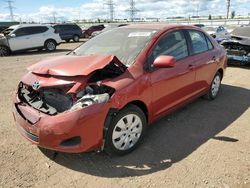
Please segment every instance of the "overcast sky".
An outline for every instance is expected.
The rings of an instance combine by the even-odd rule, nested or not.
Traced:
[[[14,0],[13,6],[15,7],[14,12],[16,20],[31,21],[44,22],[53,21],[53,12],[57,19],[63,21],[78,19],[95,19],[99,18],[104,19],[109,18],[108,9],[107,5],[105,5],[105,0],[39,0]],[[227,0],[156,0],[135,0],[136,8],[140,11],[136,13],[136,17],[143,18],[164,18],[174,16],[191,16],[196,15],[198,10],[200,16],[215,15],[226,15],[226,6]],[[129,18],[129,13],[125,10],[129,10],[129,0],[114,0],[115,4],[115,10],[114,17],[120,19]],[[248,15],[250,12],[250,0],[231,0],[231,10],[235,10],[237,15]],[[5,21],[10,20],[9,11],[7,8],[7,4],[4,0],[0,0],[0,21]]]

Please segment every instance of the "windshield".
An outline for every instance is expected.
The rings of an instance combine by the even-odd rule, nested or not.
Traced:
[[[105,32],[93,38],[82,45],[72,52],[71,54],[82,56],[87,55],[113,55],[117,56],[120,61],[124,64],[128,66],[132,64],[137,56],[146,45],[152,37],[156,32],[156,30],[148,29],[125,28],[117,28],[112,30]]]

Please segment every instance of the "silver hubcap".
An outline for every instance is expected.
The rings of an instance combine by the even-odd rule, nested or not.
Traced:
[[[220,76],[218,75],[214,78],[213,83],[211,88],[211,92],[213,96],[216,96],[218,93],[220,86]]]
[[[119,120],[115,126],[114,131],[113,129],[112,140],[113,144],[117,150],[127,150],[134,146],[138,141],[141,135],[142,131],[142,122],[140,118],[140,117],[135,114],[128,114]]]
[[[55,44],[52,42],[48,42],[47,45],[48,50],[53,51],[55,48]]]

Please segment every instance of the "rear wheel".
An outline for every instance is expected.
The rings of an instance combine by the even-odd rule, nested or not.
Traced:
[[[79,42],[80,38],[78,35],[74,35],[73,38],[74,43],[75,42]]]
[[[57,45],[55,41],[53,40],[48,40],[45,42],[45,46],[44,46],[46,50],[46,51],[51,52],[56,50],[56,45]]]
[[[120,111],[113,119],[108,129],[108,131],[106,135],[105,147],[105,151],[110,154],[117,155],[123,155],[128,153],[134,150],[138,145],[141,142],[146,130],[146,124],[147,124],[145,115],[142,110],[138,107],[134,105],[129,105]]]
[[[10,49],[9,51],[8,47],[4,46],[0,46],[0,56],[8,56],[10,53]]]
[[[212,100],[216,98],[219,92],[221,84],[222,77],[221,73],[217,72],[213,79],[212,83],[208,92],[204,97],[207,99]]]

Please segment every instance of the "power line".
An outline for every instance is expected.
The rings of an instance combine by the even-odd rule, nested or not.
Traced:
[[[11,20],[14,21],[14,17],[13,10],[15,7],[11,6],[13,5],[11,4],[15,2],[11,0],[7,0],[4,2],[8,3],[8,7],[5,7],[9,9],[10,15]]]
[[[114,4],[113,0],[109,0],[104,4],[108,5],[110,17],[110,20],[113,21],[114,19],[114,8],[115,4]]]

